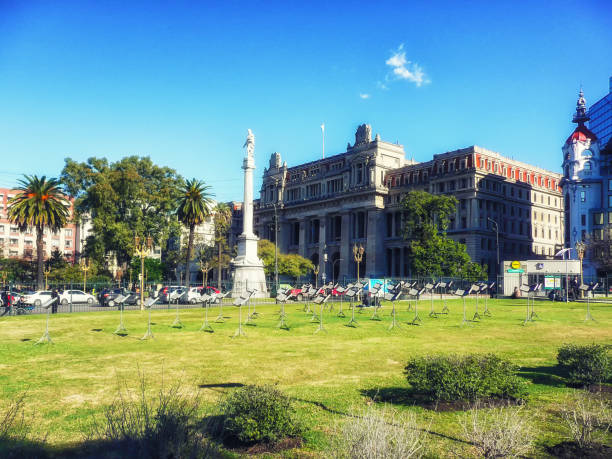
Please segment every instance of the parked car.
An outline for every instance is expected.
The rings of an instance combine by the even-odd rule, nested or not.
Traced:
[[[185,287],[179,286],[168,286],[162,288],[159,294],[159,303],[178,302],[180,297],[185,291]]]
[[[180,302],[186,304],[196,304],[202,302],[202,295],[203,287],[190,287],[189,290],[185,290],[182,294],[179,299]]]
[[[27,305],[40,306],[49,300],[52,296],[52,291],[45,290],[43,291],[36,291],[29,295],[24,295],[21,299],[21,304]]]
[[[98,301],[100,306],[109,307],[114,307],[115,303],[114,299],[121,295],[128,297],[123,304],[136,304],[138,301],[139,295],[136,293],[128,290],[124,288],[112,288],[114,289],[105,288],[99,292],[98,297]]]
[[[96,302],[96,298],[92,295],[88,293],[84,292],[80,290],[66,290],[59,294],[60,300],[60,304],[64,305],[70,303],[86,303],[90,305],[94,304]]]

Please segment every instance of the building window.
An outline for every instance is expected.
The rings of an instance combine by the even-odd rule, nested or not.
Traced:
[[[608,207],[612,207],[612,195],[609,195],[608,198]]]
[[[72,229],[66,229],[65,232],[65,236],[68,237],[72,237]]]
[[[608,191],[612,191],[612,179],[608,179]]]
[[[584,163],[584,170],[590,171],[591,169],[592,171],[592,163],[589,161],[588,161]]]
[[[586,216],[587,215],[583,214],[581,216],[581,225],[584,226],[586,225]]]
[[[596,225],[603,225],[603,213],[599,212],[597,212],[593,214],[593,224]]]
[[[580,202],[585,202],[586,200],[586,191],[582,190],[580,192]]]

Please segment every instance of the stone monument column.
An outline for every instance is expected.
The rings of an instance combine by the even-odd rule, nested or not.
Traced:
[[[257,292],[254,296],[263,297],[267,296],[267,289],[263,264],[257,255],[257,244],[258,238],[253,232],[253,170],[255,169],[254,154],[255,137],[249,128],[245,145],[247,154],[243,161],[244,181],[243,224],[243,232],[238,238],[236,259],[232,260],[232,266],[234,273],[232,292],[232,297],[237,297],[255,288]]]

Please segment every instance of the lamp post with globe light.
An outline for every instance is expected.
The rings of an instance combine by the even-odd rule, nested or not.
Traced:
[[[144,260],[146,256],[150,253],[152,246],[152,238],[149,236],[141,240],[140,236],[135,236],[134,241],[134,246],[135,254],[140,257],[141,262],[140,277],[140,304],[141,310],[144,310]]]
[[[583,262],[584,254],[586,249],[586,245],[583,241],[579,241],[575,243],[576,252],[577,252],[580,263],[580,285],[583,285]],[[580,297],[583,297],[583,292],[584,291],[580,290]]]

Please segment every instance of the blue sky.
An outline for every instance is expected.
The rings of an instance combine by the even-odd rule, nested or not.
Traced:
[[[385,140],[404,144],[407,156],[424,162],[437,153],[476,144],[557,172],[561,161],[560,147],[572,129],[571,118],[580,84],[589,104],[606,94],[612,70],[612,5],[609,1],[501,2],[289,2],[184,2],[0,1],[0,186],[11,186],[23,172],[58,176],[66,156],[82,161],[91,156],[106,156],[113,161],[129,154],[150,155],[157,163],[173,167],[186,177],[197,177],[211,184],[219,200],[242,199],[241,162],[247,127],[256,134],[256,191],[271,152],[279,151],[290,166],[321,157],[321,122],[326,124],[326,154],[342,153],[359,123],[367,122]]]

